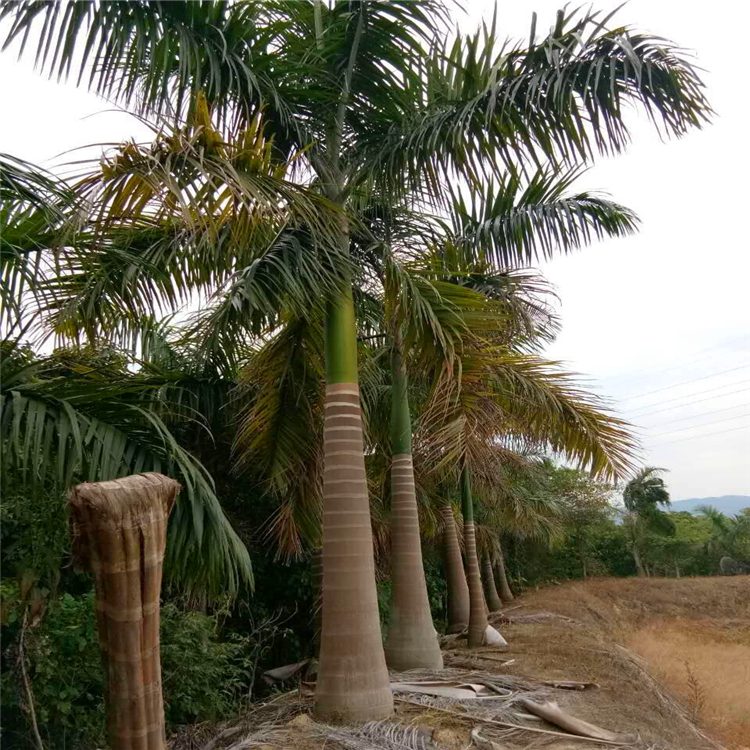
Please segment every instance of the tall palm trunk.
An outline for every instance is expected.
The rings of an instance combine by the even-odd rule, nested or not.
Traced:
[[[413,469],[411,440],[412,432],[408,396],[408,381],[400,350],[400,338],[395,336],[392,357],[392,374],[393,378],[391,422],[392,455],[391,564],[392,594],[386,649],[386,661],[391,668],[401,670],[419,668],[442,669],[443,661],[430,610],[423,564]]]
[[[514,600],[514,596],[508,582],[502,548],[499,548],[497,557],[495,563],[498,576],[498,581],[500,589],[500,597],[505,604]]]
[[[361,410],[357,371],[357,344],[353,299],[350,285],[340,299],[329,301],[326,313],[326,359],[324,512],[323,531],[323,593],[320,659],[315,711],[318,717],[346,721],[366,721],[382,719],[392,713],[393,704],[381,635],[376,587],[373,544],[364,460]],[[348,224],[341,245],[348,248]]]
[[[451,505],[448,501],[443,508],[443,540],[444,562],[448,593],[448,622],[447,633],[459,633],[468,627],[470,603],[469,592],[455,524],[455,519]]]
[[[482,568],[485,590],[485,594],[489,612],[498,612],[502,607],[502,602],[497,592],[495,584],[491,561],[489,555],[485,554],[483,557],[483,570]]]
[[[469,469],[463,465],[461,473],[462,505],[464,520],[464,537],[467,577],[470,599],[468,642],[470,648],[480,647],[483,643],[488,624],[478,560],[477,556],[475,531],[473,517],[473,503]]]

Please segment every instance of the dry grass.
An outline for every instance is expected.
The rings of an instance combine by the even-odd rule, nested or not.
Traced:
[[[599,579],[544,589],[523,595],[521,609],[508,614],[517,615],[545,609],[577,620],[578,626],[552,622],[533,625],[507,625],[501,628],[511,644],[509,656],[516,652],[526,674],[601,682],[602,689],[597,697],[588,693],[579,710],[581,717],[614,729],[638,727],[645,739],[682,748],[704,747],[705,743],[690,730],[669,697],[671,692],[685,708],[684,714],[696,721],[731,750],[750,750],[750,578],[744,576],[731,578],[669,579]],[[619,642],[641,657],[658,686],[644,684],[643,676],[611,644]],[[619,715],[630,727],[614,726]]]
[[[469,649],[454,640],[445,650],[446,671],[442,676],[469,681],[477,673],[495,674],[495,680],[519,692],[534,691],[537,700],[552,699],[574,716],[614,732],[638,732],[641,739],[630,750],[750,750],[750,577],[691,579],[599,579],[525,593],[507,613],[506,621],[497,623],[511,645],[505,650]],[[257,707],[241,719],[242,735],[216,744],[213,749],[311,750],[325,745],[328,750],[345,750],[364,740],[310,722],[302,713],[310,710],[310,699],[288,694],[273,705]],[[527,721],[511,701],[496,708],[476,705],[465,718],[439,712],[432,706],[398,702],[393,721],[417,729],[437,746],[449,750],[471,747],[470,730],[484,708],[496,711],[499,719],[523,723]],[[482,724],[482,735],[509,750],[592,750],[599,745],[514,730],[509,733]],[[572,691],[543,687],[539,681],[556,679],[598,683],[600,690]],[[172,746],[192,750],[206,745],[186,742]],[[367,741],[367,747],[393,747],[387,743]],[[221,728],[214,727],[210,733],[215,738]],[[502,659],[514,659],[512,664],[501,664]]]
[[[693,717],[711,729],[730,747],[743,748],[750,742],[750,626],[729,627],[715,619],[694,621],[683,619],[653,622],[625,637],[625,643],[647,661],[651,672],[675,693],[688,708]]]

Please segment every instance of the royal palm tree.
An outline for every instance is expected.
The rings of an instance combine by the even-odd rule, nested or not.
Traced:
[[[462,195],[452,194],[449,221],[432,228],[428,219],[405,211],[402,216],[381,209],[381,237],[373,237],[378,228],[371,227],[367,252],[361,249],[362,258],[372,259],[375,245],[385,255],[380,261],[384,313],[392,366],[391,421],[393,464],[393,518],[401,517],[403,522],[392,523],[392,576],[393,600],[386,652],[389,663],[401,669],[435,666],[437,658],[422,565],[412,457],[407,363],[412,349],[416,350],[415,369],[450,367],[465,335],[483,335],[533,347],[553,337],[557,324],[543,297],[548,288],[533,273],[495,272],[489,261],[520,264],[576,249],[594,237],[626,235],[636,230],[637,219],[631,211],[596,194],[569,192],[578,170],[559,172],[548,168],[539,170],[526,182],[515,173],[507,179],[491,185],[469,206]],[[447,566],[454,574],[449,579],[451,608],[455,610],[451,624],[457,629],[468,614],[468,589],[458,568],[460,556],[449,504],[445,510]]]
[[[623,494],[623,501],[626,509],[625,522],[629,531],[631,550],[639,576],[645,576],[646,572],[641,557],[641,548],[644,532],[649,531],[666,536],[675,535],[675,525],[666,513],[660,510],[659,506],[668,507],[671,503],[664,479],[659,475],[667,470],[657,467],[646,466],[639,470],[626,485]]]
[[[483,602],[473,519],[472,483],[491,488],[503,466],[513,461],[518,447],[540,447],[576,460],[596,475],[621,477],[628,469],[635,444],[624,422],[606,413],[603,403],[578,388],[571,376],[533,354],[518,354],[500,345],[486,344],[480,348],[464,350],[460,358],[461,379],[439,378],[422,424],[424,441],[437,471],[453,472],[460,482],[464,520],[464,542],[467,558],[467,574],[471,603],[469,625],[469,646],[481,645],[487,625]]]
[[[450,6],[431,0],[421,3],[341,0],[288,3],[271,0],[261,3],[185,2],[69,3],[62,14],[56,4],[30,3],[6,7],[2,14],[14,17],[8,39],[29,38],[27,32],[43,21],[38,47],[43,68],[67,76],[76,64],[80,83],[86,74],[88,88],[150,114],[186,110],[194,94],[201,90],[226,122],[251,120],[262,107],[276,148],[284,157],[306,148],[306,164],[316,176],[323,194],[342,209],[359,185],[376,184],[390,198],[428,188],[437,201],[446,182],[461,176],[474,182],[509,165],[527,164],[547,157],[567,162],[623,149],[628,140],[623,104],[638,103],[666,133],[680,135],[705,121],[708,111],[698,76],[675,48],[661,40],[620,28],[607,29],[610,17],[559,13],[549,37],[537,42],[534,22],[529,47],[500,45],[493,25],[468,37],[446,33]],[[392,702],[380,638],[362,449],[354,310],[351,290],[345,287],[327,300],[326,325],[327,402],[323,622],[320,674],[316,696],[318,714],[375,720],[391,712]],[[342,256],[349,250],[350,221],[342,211],[334,244]]]

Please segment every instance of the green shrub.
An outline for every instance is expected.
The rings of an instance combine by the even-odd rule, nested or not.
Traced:
[[[40,732],[50,750],[68,750],[100,746],[104,741],[104,681],[98,644],[93,593],[77,597],[67,594],[52,602],[39,626],[26,632],[26,657]],[[219,636],[218,617],[182,609],[171,602],[162,606],[161,641],[162,673],[166,716],[168,725],[221,719],[237,713],[242,696],[249,693],[254,649],[250,636],[233,635],[225,642]],[[2,684],[4,747],[24,747],[28,726],[19,701],[17,676],[12,668],[13,647],[7,652]],[[20,606],[10,611],[3,629],[5,644],[17,635]],[[4,585],[5,602],[12,592]]]

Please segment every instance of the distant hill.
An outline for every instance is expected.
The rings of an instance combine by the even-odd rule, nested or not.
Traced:
[[[715,497],[695,498],[672,502],[670,510],[674,512],[683,511],[687,511],[692,512],[698,505],[710,505],[727,515],[734,515],[745,508],[750,507],[750,496],[746,495],[726,495],[719,497]]]

